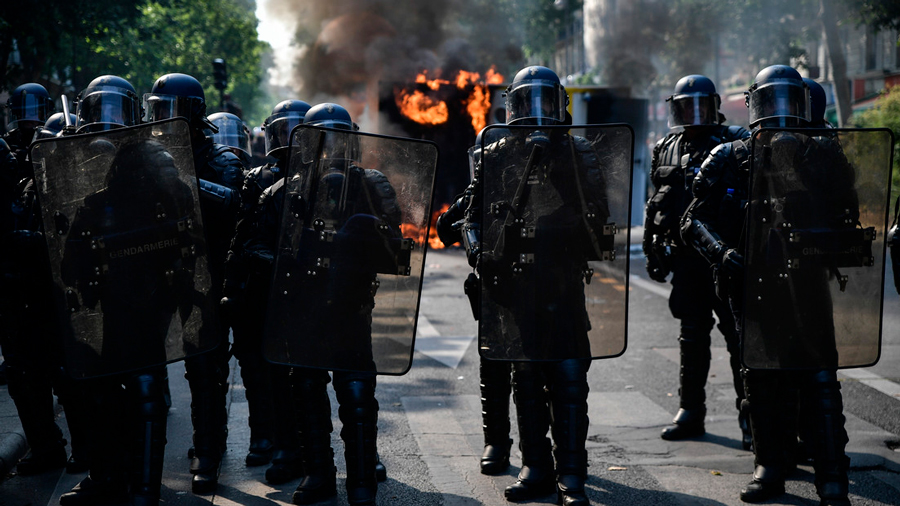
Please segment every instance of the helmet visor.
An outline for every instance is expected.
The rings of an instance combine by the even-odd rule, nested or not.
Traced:
[[[791,83],[782,82],[769,83],[749,92],[748,98],[749,116],[750,125],[753,126],[760,121],[771,118],[795,118],[808,122],[810,118],[809,103],[809,93],[808,88]]]
[[[76,127],[79,132],[103,130],[125,126],[137,125],[140,121],[140,109],[136,97],[125,94],[118,88],[106,90],[101,88],[80,99],[78,103],[76,115]]]
[[[293,128],[302,123],[304,117],[297,115],[290,115],[271,118],[269,122],[264,125],[265,134],[266,154],[269,155],[277,149],[288,147],[290,142],[290,135]]]
[[[507,120],[508,125],[518,122],[537,125],[550,124],[559,124],[565,122],[566,95],[561,86],[551,81],[526,81],[509,90],[506,98]]]
[[[40,126],[49,118],[53,111],[53,105],[48,97],[24,93],[17,97],[18,101],[17,105],[9,107],[8,130],[14,130],[20,127],[26,128]]]
[[[718,110],[715,96],[706,94],[695,93],[693,94],[687,94],[677,95],[670,98],[669,118],[668,125],[670,128],[682,126],[701,125],[713,125],[718,124]]]
[[[214,142],[231,147],[236,148],[249,154],[251,153],[249,131],[245,124],[241,121],[230,118],[219,118],[212,122],[218,128],[218,132],[212,135]]]
[[[200,99],[193,97],[186,97],[173,95],[151,94],[145,94],[143,98],[145,113],[145,121],[150,122],[179,117],[187,119],[189,122],[193,119],[195,109],[199,107]]]

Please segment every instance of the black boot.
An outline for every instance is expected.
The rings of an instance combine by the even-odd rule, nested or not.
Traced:
[[[556,481],[550,442],[547,434],[550,423],[549,408],[544,387],[544,377],[538,364],[522,362],[513,364],[513,386],[520,440],[519,445],[522,456],[522,466],[516,482],[505,489],[504,494],[509,502],[521,502],[549,495],[556,491]]]
[[[745,502],[752,503],[762,502],[781,495],[785,493],[785,480],[783,470],[776,468],[757,465],[751,482],[740,491],[740,499]]]
[[[705,416],[706,412],[705,407],[692,410],[680,408],[673,420],[673,424],[666,427],[661,431],[661,439],[674,441],[701,436],[705,434]]]
[[[274,452],[274,448],[273,443],[269,439],[263,438],[256,439],[251,437],[251,440],[247,456],[245,458],[245,465],[248,467],[255,467],[265,465],[271,462]]]
[[[496,475],[506,472],[509,466],[510,449],[512,441],[509,437],[510,428],[509,411],[509,401],[511,390],[510,366],[508,362],[489,361],[482,358],[480,365],[480,373],[481,381],[480,385],[484,439],[485,443],[484,450],[480,463],[481,473],[487,475]]]
[[[43,473],[49,471],[62,468],[66,465],[67,460],[65,447],[67,442],[61,437],[62,433],[60,431],[59,439],[45,443],[40,447],[32,448],[25,457],[20,460],[17,464],[17,473],[22,476],[29,476]]]
[[[265,471],[265,479],[270,484],[277,485],[289,482],[303,475],[303,467],[301,457],[299,451],[276,449],[271,460],[271,466]]]
[[[300,505],[316,503],[336,496],[336,471],[331,444],[331,434],[333,430],[330,401],[327,394],[328,373],[323,371],[310,371],[297,369],[292,376],[293,390],[293,400],[300,432],[300,443],[305,475],[292,496],[292,503]]]
[[[583,476],[573,475],[561,475],[558,477],[557,490],[557,503],[564,506],[589,506],[590,502],[587,498],[584,487],[585,479]]]
[[[347,468],[346,490],[349,504],[363,506],[374,505],[377,492],[377,479],[375,469],[377,446],[377,416],[379,408],[375,393],[375,376],[365,377],[358,375],[350,375],[346,376],[335,373],[335,391],[339,404],[339,416],[343,424],[341,435],[345,448],[345,457]]]
[[[681,324],[681,334],[679,338],[680,356],[680,408],[674,419],[673,424],[664,428],[661,434],[661,438],[667,440],[678,440],[702,436],[705,432],[705,387],[709,371],[710,361],[710,344],[709,332],[711,324],[707,326],[685,320]]]
[[[165,451],[168,407],[165,400],[166,377],[165,370],[142,374],[130,379],[126,386],[130,394],[130,398],[134,399],[137,425],[134,433],[134,445],[132,453],[132,471],[131,488],[134,506],[155,506],[159,503]]]

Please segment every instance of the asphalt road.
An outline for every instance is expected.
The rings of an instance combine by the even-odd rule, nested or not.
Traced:
[[[593,362],[589,375],[589,477],[586,488],[593,504],[624,505],[739,505],[738,492],[750,479],[753,455],[742,450],[725,344],[718,332],[713,335],[713,359],[708,388],[707,435],[692,441],[669,442],[659,439],[659,430],[670,422],[678,407],[678,326],[666,307],[668,286],[645,279],[641,257],[634,256],[629,279],[628,349],[618,358]],[[378,498],[381,505],[504,505],[503,488],[514,482],[521,460],[515,449],[509,473],[491,478],[477,472],[482,445],[475,324],[461,287],[469,269],[460,249],[428,252],[415,356],[412,368],[405,376],[379,376],[377,395],[380,403],[379,452],[388,470],[388,481],[379,486]],[[854,505],[900,505],[900,404],[900,297],[891,289],[886,299],[881,361],[874,367],[841,372],[851,460],[851,498]],[[258,506],[288,505],[299,480],[276,487],[264,482],[265,467],[245,468],[243,462],[249,440],[246,398],[234,360],[229,397],[229,446],[216,495],[198,496],[191,493],[186,453],[190,443],[189,395],[181,362],[168,366],[174,403],[168,418],[168,440],[163,489],[163,505],[191,506],[204,504]],[[0,506],[38,506],[58,504],[58,496],[75,485],[83,476],[53,473],[23,478],[12,473],[0,481]],[[801,466],[788,483],[786,496],[766,504],[817,505],[811,467]],[[323,504],[347,504],[342,488],[345,471],[336,402],[331,391],[335,429],[333,437],[339,481],[339,498]],[[529,504],[555,504],[554,495]]]

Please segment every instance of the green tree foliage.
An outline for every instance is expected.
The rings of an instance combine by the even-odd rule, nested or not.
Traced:
[[[889,128],[894,134],[892,185],[896,189],[900,189],[900,86],[895,86],[885,91],[876,101],[873,108],[854,116],[857,126],[865,128]]]
[[[0,91],[11,89],[24,82],[38,82],[45,85],[52,94],[58,93],[64,85],[64,80],[72,78],[82,60],[85,44],[95,44],[130,25],[135,24],[140,16],[137,1],[125,0],[13,0],[0,3]]]
[[[262,53],[269,47],[258,40],[256,30],[257,21],[252,6],[245,0],[151,0],[133,1],[111,0],[25,0],[20,2],[5,2],[0,15],[0,27],[13,27],[0,37],[0,60],[5,62],[10,51],[4,52],[7,36],[16,43],[22,64],[5,69],[1,86],[8,90],[22,82],[35,81],[46,85],[54,96],[68,88],[78,93],[95,77],[106,74],[119,75],[132,83],[139,95],[149,91],[156,78],[166,73],[179,72],[194,76],[203,84],[210,113],[219,110],[219,92],[213,87],[212,62],[213,58],[225,58],[228,66],[228,86],[225,91],[243,108],[244,118],[249,124],[259,124],[266,115],[264,100],[260,95],[259,85],[264,73],[260,63]]]

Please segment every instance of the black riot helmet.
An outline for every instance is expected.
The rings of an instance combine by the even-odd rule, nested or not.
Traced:
[[[672,95],[667,98],[669,105],[669,119],[668,124],[669,128],[705,125],[715,125],[720,123],[719,117],[720,97],[717,93],[714,83],[708,78],[702,75],[689,75],[681,78],[676,84]]]
[[[120,77],[112,75],[104,75],[94,79],[88,85],[77,97],[76,122],[76,133],[84,133],[109,130],[126,126],[132,126],[140,123],[141,113],[141,105],[134,88],[128,81]]]
[[[282,159],[285,155],[290,142],[290,135],[293,128],[302,123],[311,106],[302,100],[286,100],[279,103],[274,107],[270,116],[264,121],[263,128],[265,136],[266,155]]]
[[[325,133],[325,137],[322,156],[326,159],[337,161],[358,161],[359,155],[358,137],[348,134],[357,130],[358,128],[345,108],[337,104],[331,103],[323,103],[312,107],[307,111],[303,123],[306,125],[324,127],[337,130],[345,130],[349,133],[330,131]]]
[[[749,109],[749,123],[751,127],[764,126],[798,126],[803,122],[810,122],[810,111],[809,88],[800,75],[795,69],[785,65],[772,65],[764,69],[757,74],[755,81],[745,94],[745,102]]]
[[[146,121],[155,121],[178,117],[186,118],[194,129],[210,128],[215,134],[215,128],[206,117],[206,111],[205,94],[202,86],[198,80],[189,75],[178,73],[171,73],[159,77],[154,83],[150,93],[143,95],[143,101]]]
[[[824,89],[819,83],[812,79],[808,78],[803,78],[804,83],[806,83],[809,89],[810,99],[810,126],[815,127],[825,127],[827,124],[824,118],[827,102],[826,93]]]
[[[50,116],[41,128],[40,128],[35,131],[34,140],[56,137],[67,125],[64,112],[57,112]],[[69,112],[69,124],[75,125],[77,121],[76,115]]]
[[[54,110],[54,106],[48,92],[42,85],[35,83],[26,83],[15,88],[10,94],[6,104],[8,109],[7,120],[7,129],[10,133],[20,130],[27,130],[39,127],[47,120]],[[33,132],[26,132],[29,139]]]
[[[568,96],[556,73],[547,67],[539,66],[530,66],[519,71],[505,93],[506,100],[507,124],[538,125],[550,125],[563,124],[566,120],[566,108],[568,104]]]
[[[217,112],[208,117],[209,121],[217,127],[217,132],[212,135],[213,141],[217,143],[228,147],[238,156],[243,160],[247,160],[251,157],[250,136],[249,130],[245,123],[237,116],[231,113],[223,112]]]

